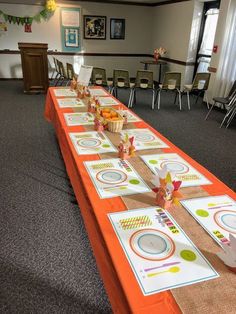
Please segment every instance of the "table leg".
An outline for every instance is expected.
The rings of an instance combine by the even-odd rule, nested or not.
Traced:
[[[160,84],[161,82],[161,78],[162,66],[163,65],[159,64],[159,79],[158,80]]]

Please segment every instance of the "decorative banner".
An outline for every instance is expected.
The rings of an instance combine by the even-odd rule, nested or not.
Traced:
[[[198,222],[210,235],[218,244],[226,243],[225,244],[229,243],[229,235],[231,234],[236,235],[236,202],[227,195],[223,195],[221,196],[212,196],[206,197],[196,198],[185,200],[180,201],[181,203],[187,210]]]
[[[51,18],[50,17],[56,9],[56,5],[55,0],[47,0],[45,6],[43,10],[34,16],[32,17],[21,17],[9,15],[0,10],[0,16],[3,15],[5,21],[11,23],[19,25],[19,24],[24,25],[25,25],[25,32],[31,32],[31,26],[33,22],[34,21],[39,22],[37,23],[41,22],[41,19],[45,20],[49,18]]]
[[[7,32],[7,24],[3,22],[0,22],[0,34],[6,32]]]
[[[158,207],[150,207],[122,212],[107,214],[110,220],[120,243],[134,274],[141,289],[144,295],[149,295],[163,291],[200,282],[219,277],[218,273],[215,270],[175,221],[169,213]]]

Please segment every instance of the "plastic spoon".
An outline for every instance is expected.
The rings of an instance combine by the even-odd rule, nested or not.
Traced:
[[[153,273],[147,275],[147,277],[151,277],[161,274],[169,272],[174,273],[176,273],[180,271],[180,267],[176,266],[172,267],[171,267],[167,270],[161,272],[157,272]]]

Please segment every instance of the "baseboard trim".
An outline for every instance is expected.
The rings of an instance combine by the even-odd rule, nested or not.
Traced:
[[[0,81],[4,81],[13,80],[23,80],[23,78],[0,78]]]

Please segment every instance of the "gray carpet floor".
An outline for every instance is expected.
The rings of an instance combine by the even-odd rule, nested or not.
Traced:
[[[35,313],[49,314],[80,313],[111,313],[111,307],[98,272],[80,212],[79,207],[71,202],[74,198],[65,169],[53,128],[43,117],[45,95],[23,95],[22,81],[2,82],[0,84],[0,194],[0,313],[18,313],[22,314]],[[137,102],[134,111],[179,147],[207,168],[233,189],[236,189],[235,175],[236,171],[235,156],[236,158],[235,144],[236,124],[234,120],[229,130],[219,129],[219,124],[225,114],[219,110],[214,110],[208,122],[203,120],[207,110],[200,102],[188,111],[184,100],[184,109],[181,113],[173,103],[174,95],[163,95],[161,111],[151,111],[149,95],[137,94]],[[127,94],[123,92],[117,96],[123,101],[127,102]]]

